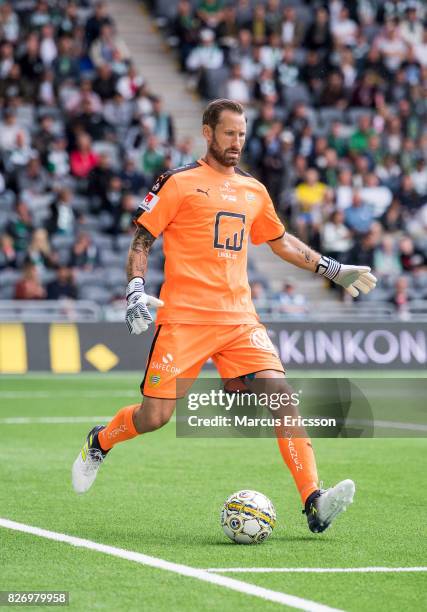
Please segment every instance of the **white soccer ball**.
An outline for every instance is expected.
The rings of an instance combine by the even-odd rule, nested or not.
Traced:
[[[225,534],[233,541],[240,544],[256,544],[261,543],[267,539],[271,534],[276,522],[276,511],[271,501],[264,494],[251,490],[241,490],[230,496],[225,502],[221,512],[221,525]]]

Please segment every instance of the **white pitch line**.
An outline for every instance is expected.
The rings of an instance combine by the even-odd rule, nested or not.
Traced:
[[[52,416],[46,417],[10,417],[0,418],[0,425],[15,425],[38,424],[71,424],[100,422],[111,421],[112,415],[109,416],[70,416],[56,417]]]
[[[89,423],[106,420],[111,420],[112,416],[87,416],[75,417],[71,416],[57,417],[53,416],[33,417],[6,417],[0,418],[0,425],[13,425],[18,424],[22,425],[43,424],[62,424]],[[427,425],[412,423],[403,423],[382,421],[366,422],[353,420],[352,424],[367,425],[375,424],[373,426],[388,429],[399,429],[407,431],[427,431]],[[174,414],[170,421],[174,422],[176,418]],[[98,397],[103,397],[103,394]]]
[[[69,398],[82,399],[87,399],[111,397],[115,398],[126,397],[138,397],[138,393],[134,390],[110,390],[106,389],[81,391],[77,389],[74,391],[13,391],[0,391],[0,399],[9,399],[13,400],[18,399],[65,399]]]
[[[209,568],[205,571],[219,573],[378,573],[422,572],[427,572],[427,567],[420,566],[418,567],[364,567],[342,568],[265,568],[261,567],[245,568]]]
[[[113,415],[107,415],[96,416],[59,416],[57,417],[53,416],[31,417],[6,417],[0,418],[0,425],[25,425],[50,424],[54,425],[59,424],[68,424],[91,423],[108,422],[112,419]],[[170,421],[175,423],[175,415],[173,415]]]
[[[119,548],[64,534],[43,529],[2,518],[0,518],[0,527],[29,534],[78,547],[92,550],[152,567],[172,572],[176,574],[193,578],[230,589],[239,592],[296,609],[308,612],[341,612],[336,609],[307,599],[268,589],[234,579],[189,566],[175,563],[140,553]]]
[[[342,423],[346,426],[350,425],[371,426],[375,428],[392,429],[404,430],[427,431],[427,424],[408,423],[402,422],[391,421],[381,420],[357,419],[345,419]]]

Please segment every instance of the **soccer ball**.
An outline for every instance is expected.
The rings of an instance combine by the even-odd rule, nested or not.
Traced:
[[[271,501],[264,494],[251,490],[241,490],[230,496],[225,502],[221,512],[221,525],[225,534],[233,541],[240,544],[259,544],[266,540],[271,534],[276,522],[276,511]]]

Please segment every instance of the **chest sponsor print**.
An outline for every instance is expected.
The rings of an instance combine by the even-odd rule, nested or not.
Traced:
[[[215,221],[214,244],[214,248],[229,251],[238,251],[242,250],[244,237],[246,218],[244,214],[224,211],[219,211],[216,215]]]

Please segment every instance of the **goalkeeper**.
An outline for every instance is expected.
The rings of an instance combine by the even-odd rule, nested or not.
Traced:
[[[73,488],[79,494],[90,488],[105,457],[116,444],[156,430],[166,424],[174,412],[177,394],[177,379],[194,380],[207,360],[211,357],[225,383],[254,390],[257,381],[269,381],[275,390],[286,389],[284,368],[252,304],[247,275],[247,251],[249,238],[256,245],[266,242],[278,257],[297,266],[325,277],[342,286],[355,298],[360,292],[367,293],[375,287],[376,280],[368,267],[349,266],[319,254],[287,232],[279,219],[266,189],[259,181],[238,167],[246,135],[246,122],[242,105],[230,100],[221,99],[212,101],[205,109],[202,128],[207,147],[205,157],[192,164],[167,172],[158,178],[135,214],[136,231],[129,250],[127,269],[128,281],[126,323],[131,334],[144,333],[153,320],[148,307],[159,307],[154,338],[149,354],[141,387],[143,403],[121,408],[108,425],[99,425],[91,430],[72,468]],[[314,453],[310,440],[305,436],[289,436],[278,433],[279,449],[299,491],[311,532],[321,532],[352,502],[355,486],[351,480],[345,480],[326,490],[320,488]],[[164,239],[165,279],[159,299],[145,294],[144,284],[150,247],[161,233]],[[180,389],[179,397],[188,390]]]

